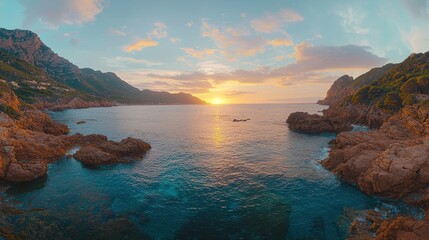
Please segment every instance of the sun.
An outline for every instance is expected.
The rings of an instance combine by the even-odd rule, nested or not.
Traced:
[[[223,103],[223,100],[219,98],[216,98],[212,100],[212,104],[218,105]]]

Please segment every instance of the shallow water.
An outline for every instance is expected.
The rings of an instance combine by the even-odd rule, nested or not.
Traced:
[[[328,143],[335,135],[309,135],[291,132],[285,123],[287,116],[293,111],[307,111],[314,114],[324,108],[314,104],[273,104],[266,105],[178,106],[128,106],[74,110],[51,114],[54,119],[69,125],[73,133],[101,133],[116,141],[129,136],[142,139],[150,143],[153,147],[143,160],[130,164],[109,166],[96,169],[86,168],[73,159],[63,159],[49,166],[48,176],[28,184],[9,186],[2,196],[17,208],[26,210],[25,214],[11,214],[6,219],[15,231],[28,235],[63,238],[140,239],[344,239],[348,222],[343,215],[344,209],[363,209],[386,205],[383,201],[366,196],[354,187],[343,183],[319,165],[318,161],[327,155]],[[252,119],[246,122],[231,122],[235,119]],[[74,123],[84,119],[86,124],[78,125]],[[398,207],[393,203],[388,203],[391,208]]]

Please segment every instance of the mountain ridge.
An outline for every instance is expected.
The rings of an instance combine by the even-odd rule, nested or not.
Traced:
[[[76,95],[91,100],[107,100],[124,104],[206,104],[202,100],[189,94],[171,93],[159,92],[148,90],[142,91],[124,81],[112,72],[103,72],[89,68],[80,68],[72,63],[68,60],[60,56],[43,43],[37,34],[31,31],[18,29],[8,30],[0,27],[0,50],[4,55],[8,55],[16,60],[25,62],[44,72],[40,74],[47,79],[49,78],[60,85],[75,91]],[[5,78],[8,82],[11,76],[1,72],[0,68],[0,77]],[[22,99],[31,101],[24,94]],[[6,63],[1,57],[0,62]],[[36,82],[40,84],[41,80]],[[17,95],[21,95],[18,91]],[[47,99],[42,98],[43,101]]]

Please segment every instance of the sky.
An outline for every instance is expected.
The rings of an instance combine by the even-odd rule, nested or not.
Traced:
[[[429,0],[367,0],[357,1],[335,0],[302,0],[298,1],[278,0],[180,0],[156,0],[0,0],[0,27],[8,29],[27,29],[37,33],[44,43],[61,56],[82,68],[87,67],[106,72],[114,72],[125,81],[140,89],[190,93],[208,102],[225,103],[262,103],[313,102],[324,97],[330,85],[339,77],[346,74],[356,77],[374,67],[378,67],[390,62],[399,63],[412,53],[429,51]]]

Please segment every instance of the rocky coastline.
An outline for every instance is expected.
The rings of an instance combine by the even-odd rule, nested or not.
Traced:
[[[49,102],[38,102],[33,105],[37,108],[37,109],[51,111],[63,111],[69,109],[82,109],[86,108],[103,107],[110,107],[115,106],[115,104],[111,102],[107,101],[85,101],[78,97],[76,97],[69,101],[60,101],[55,103]]]
[[[67,126],[53,121],[50,116],[31,105],[21,103],[21,102],[15,94],[7,85],[3,84],[1,89],[0,98],[0,105],[2,110],[0,113],[0,180],[11,182],[28,182],[47,174],[48,164],[64,158],[67,153],[70,149],[78,148],[77,152],[73,155],[75,159],[86,165],[95,166],[118,163],[124,163],[144,158],[145,153],[152,147],[149,144],[141,140],[132,138],[127,138],[119,142],[109,141],[106,136],[94,134],[85,136],[80,134],[68,135],[69,131]],[[77,99],[74,103],[79,102]]]
[[[389,64],[381,68],[374,69],[354,80],[346,75],[336,81],[328,92],[326,98],[318,103],[330,105],[321,115],[311,115],[307,113],[294,113],[289,116],[287,122],[290,129],[308,133],[337,132],[336,140],[330,141],[330,151],[328,157],[321,161],[322,166],[334,173],[342,180],[356,186],[363,192],[369,195],[399,200],[422,209],[426,213],[425,217],[416,219],[410,216],[391,215],[381,211],[367,210],[355,217],[350,227],[349,239],[427,239],[429,235],[429,111],[428,91],[429,84],[427,80],[429,65],[429,53],[423,54],[413,54],[402,63],[395,65]],[[372,129],[367,132],[352,132],[347,129],[334,128],[330,123],[334,121],[339,125],[364,124]]]

